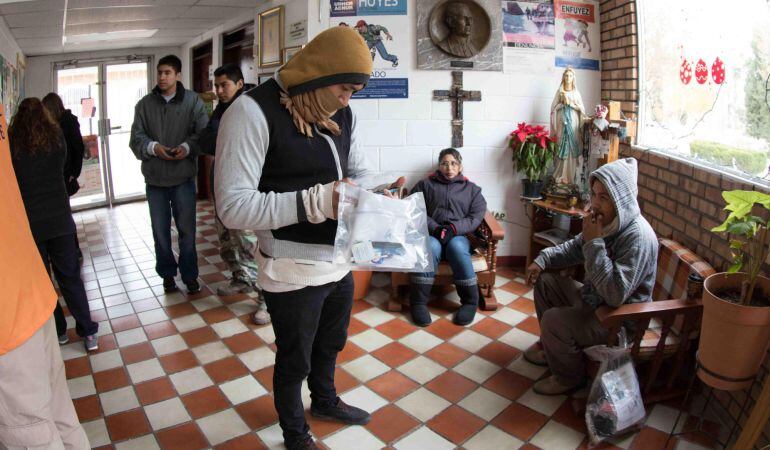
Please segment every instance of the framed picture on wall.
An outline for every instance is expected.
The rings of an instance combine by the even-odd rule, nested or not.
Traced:
[[[298,46],[288,47],[283,49],[283,61],[284,63],[288,62],[291,58],[292,57],[304,47],[304,45],[300,45],[302,46]]]
[[[258,35],[259,67],[262,68],[279,66],[282,62],[282,55],[281,50],[283,46],[283,6],[280,6],[264,11],[258,14]]]

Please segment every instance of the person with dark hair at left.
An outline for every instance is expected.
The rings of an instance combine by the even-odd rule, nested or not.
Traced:
[[[198,144],[199,134],[207,124],[208,118],[203,102],[195,92],[185,89],[179,80],[182,67],[181,60],[174,55],[167,55],[160,59],[157,65],[157,86],[137,103],[129,145],[138,160],[142,161],[141,166],[145,181],[156,255],[156,271],[163,280],[163,286],[166,293],[178,290],[175,280],[177,267],[190,295],[199,292],[197,256],[195,243],[196,223],[196,186]],[[174,259],[171,242],[171,219],[172,215],[179,235],[179,262]]]
[[[77,334],[84,339],[86,350],[93,351],[98,349],[97,329],[99,325],[91,319],[88,300],[80,273],[77,251],[76,227],[72,215],[64,180],[64,171],[66,156],[66,144],[60,129],[38,98],[31,97],[21,102],[9,128],[9,138],[13,164],[32,233],[46,268],[52,267],[55,276],[69,310],[75,320]],[[59,343],[65,345],[68,341],[66,320],[61,306],[57,301],[54,312]]]
[[[474,319],[479,300],[479,292],[478,281],[470,259],[472,251],[470,241],[465,235],[474,232],[482,222],[487,206],[480,187],[467,179],[462,173],[462,156],[455,148],[447,148],[440,152],[438,160],[439,167],[435,172],[415,185],[410,193],[423,192],[428,214],[428,230],[431,234],[429,241],[435,268],[443,258],[448,261],[452,269],[454,283],[462,304],[453,317],[454,323],[462,326],[470,324]],[[423,327],[431,324],[431,318],[427,306],[429,296],[435,277],[435,272],[415,274],[411,277],[410,308],[413,321],[417,325]]]
[[[246,230],[228,229],[223,225],[215,209],[215,222],[220,244],[220,255],[222,259],[228,266],[231,276],[230,282],[225,286],[220,286],[217,290],[217,295],[226,296],[257,291],[257,309],[252,316],[254,323],[258,325],[270,323],[270,317],[267,312],[262,293],[257,283],[258,266],[254,260],[252,254],[256,247],[256,237],[253,232]],[[216,141],[220,122],[223,114],[241,93],[253,87],[244,83],[244,78],[240,67],[235,64],[226,64],[216,69],[214,73],[214,83],[215,91],[219,101],[200,137],[201,152],[213,156],[216,152]],[[211,177],[211,188],[213,193],[214,166],[212,166]]]

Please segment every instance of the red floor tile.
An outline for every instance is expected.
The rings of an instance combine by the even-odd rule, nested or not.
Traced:
[[[489,344],[477,352],[476,355],[485,359],[501,367],[506,367],[508,364],[519,356],[521,352],[517,349],[497,341],[494,341]]]
[[[174,318],[182,317],[190,314],[197,313],[197,311],[191,303],[185,302],[170,306],[164,308],[168,316],[173,319]]]
[[[348,337],[353,336],[364,331],[368,330],[370,327],[364,323],[360,321],[354,317],[351,317],[350,322],[348,329]]]
[[[415,331],[415,326],[408,323],[402,320],[394,319],[379,325],[375,329],[395,340],[399,339]]]
[[[249,374],[249,371],[243,363],[235,355],[206,365],[204,369],[215,383],[220,384],[226,381]]]
[[[264,342],[256,335],[252,332],[249,331],[241,333],[226,338],[222,340],[231,351],[236,354],[244,353],[257,348],[263,346]],[[216,336],[212,329],[211,333],[212,333]]]
[[[516,295],[522,295],[532,290],[532,287],[525,284],[514,281],[511,281],[499,287]]]
[[[98,337],[98,341],[99,347],[98,351],[95,353],[102,353],[110,351],[117,349],[117,343],[114,334],[107,335],[103,335]]]
[[[532,385],[533,381],[509,370],[503,369],[498,372],[484,383],[483,386],[488,389],[511,400],[516,400],[528,390]]]
[[[431,429],[456,444],[460,444],[481,429],[486,423],[485,421],[462,408],[456,405],[452,405],[426,423]]]
[[[536,317],[532,316],[523,321],[516,325],[516,327],[522,330],[537,336],[540,336],[540,328],[539,323]]]
[[[651,449],[672,450],[676,448],[678,442],[677,438],[673,438],[668,442],[668,446],[665,445],[668,440],[668,434],[653,428],[645,426],[634,439],[630,447],[631,450],[644,450]]]
[[[581,411],[576,411],[571,401],[565,401],[552,416],[553,419],[562,424],[570,427],[581,433],[587,434],[585,414],[585,408]]]
[[[492,318],[485,318],[472,327],[473,330],[490,338],[496,339],[508,332],[511,328],[511,326]]]
[[[68,379],[75,378],[87,375],[91,373],[90,359],[85,355],[84,357],[76,358],[64,361],[65,367],[66,375]]]
[[[120,350],[124,364],[127,365],[153,358],[156,356],[154,350],[149,342],[145,342],[126,347],[122,347]]]
[[[425,353],[425,355],[445,367],[449,368],[453,367],[470,356],[470,353],[450,343],[442,343]]]
[[[455,403],[459,401],[478,387],[478,384],[455,372],[451,371],[446,371],[424,386],[428,389],[449,401]]]
[[[367,386],[381,396],[392,402],[406,395],[419,387],[419,385],[396,370],[392,370],[366,383]]]
[[[214,308],[200,313],[201,316],[206,323],[211,324],[221,322],[235,318],[235,314],[228,308],[224,306]]]
[[[448,340],[466,329],[457,325],[446,319],[442,318],[433,322],[427,327],[424,328],[425,330],[438,337],[444,340]]]
[[[265,395],[258,398],[236,406],[235,409],[247,425],[253,430],[258,430],[274,423],[278,422],[278,415],[275,409],[273,397]]]
[[[310,428],[311,433],[316,437],[322,439],[331,434],[345,427],[345,425],[339,422],[320,419],[314,417],[308,413],[306,413],[306,419]]]
[[[129,411],[112,415],[105,418],[106,425],[110,435],[111,440],[114,442],[143,435],[149,433],[151,430],[149,423],[142,409],[136,409]]]
[[[181,335],[190,348],[196,347],[219,339],[218,335],[215,333],[211,327],[207,326],[181,333]],[[255,337],[253,333],[247,332],[244,334],[249,334]]]
[[[212,386],[181,397],[181,399],[193,419],[196,419],[230,407],[230,403],[217,386]]]
[[[270,366],[253,373],[254,378],[267,390],[272,393],[273,389],[273,384],[274,366]]]
[[[515,300],[508,305],[512,308],[526,314],[534,314],[536,310],[535,308],[534,301],[526,298],[521,297],[521,298]]]
[[[187,423],[176,427],[168,428],[155,433],[159,443],[164,450],[195,450],[208,447],[208,441],[199,429],[194,423]]]
[[[352,342],[348,341],[345,345],[344,349],[338,354],[337,361],[338,365],[355,359],[366,354],[366,351],[362,349],[358,346]]]
[[[83,397],[72,400],[80,422],[87,422],[98,418],[102,416],[102,410],[100,404],[99,395],[90,395],[92,396]]]
[[[186,350],[163,356],[159,358],[161,364],[167,374],[171,374],[177,372],[194,367],[198,365],[198,361],[193,352],[189,350]]]
[[[174,397],[177,395],[172,383],[168,377],[162,377],[154,380],[148,381],[135,385],[135,390],[140,404],[145,405],[154,403]]]
[[[179,333],[172,322],[168,321],[165,321],[143,326],[149,340],[153,340]]]
[[[416,352],[398,342],[392,342],[372,352],[370,354],[389,366],[395,368],[409,361],[418,355]]]
[[[268,448],[262,442],[255,434],[249,433],[228,441],[224,443],[220,444],[215,447],[216,450],[259,450]]]
[[[139,317],[134,314],[126,316],[110,320],[112,328],[115,333],[139,327],[141,324],[138,318]]]
[[[123,387],[131,384],[125,368],[121,366],[117,368],[111,369],[93,374],[94,381],[97,392],[102,393]]]
[[[549,418],[543,415],[517,403],[513,403],[491,421],[492,424],[523,441],[527,441],[539,431],[545,424]]]
[[[418,426],[419,422],[394,405],[390,404],[378,410],[372,414],[371,421],[366,426],[367,429],[379,438],[386,443],[393,442]]]

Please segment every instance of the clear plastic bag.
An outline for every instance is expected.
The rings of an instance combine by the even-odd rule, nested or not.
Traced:
[[[333,262],[351,264],[353,270],[379,271],[426,272],[433,271],[433,262],[428,245],[427,212],[422,193],[417,193],[403,199],[391,198],[381,194],[376,194],[358,187],[340,183],[339,188],[338,225],[334,248]]]
[[[645,418],[646,414],[635,369],[627,348],[623,347],[611,347],[604,345],[596,345],[584,350],[587,356],[593,360],[600,362],[600,367],[594,380],[587,401],[585,417],[589,436],[592,446],[612,437],[620,436],[638,428]]]

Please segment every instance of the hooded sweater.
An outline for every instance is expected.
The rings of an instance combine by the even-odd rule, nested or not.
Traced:
[[[596,179],[602,183],[610,194],[617,216],[617,232],[585,242],[581,234],[558,246],[544,249],[534,261],[539,266],[544,269],[560,268],[581,264],[585,266],[585,282],[581,290],[582,301],[595,308],[604,303],[615,308],[625,303],[650,302],[655,280],[658,249],[657,238],[651,226],[641,214],[637,200],[637,161],[632,158],[626,158],[605,165],[590,174],[590,182]]]

